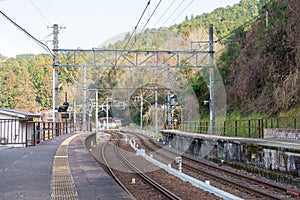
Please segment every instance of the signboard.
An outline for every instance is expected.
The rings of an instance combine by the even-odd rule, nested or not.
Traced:
[[[62,119],[69,119],[69,113],[62,113],[61,116],[62,114]]]

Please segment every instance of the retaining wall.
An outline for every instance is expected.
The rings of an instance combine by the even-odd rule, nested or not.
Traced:
[[[274,179],[286,179],[286,182],[295,182],[300,185],[300,149],[291,149],[280,146],[269,145],[263,142],[258,143],[248,140],[242,141],[244,140],[226,139],[215,139],[202,137],[176,135],[172,134],[163,134],[163,142],[170,147],[195,156],[201,158],[206,157],[215,161],[221,164],[225,164],[245,169],[254,172],[267,175]]]

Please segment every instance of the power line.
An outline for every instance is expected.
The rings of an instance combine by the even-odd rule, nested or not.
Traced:
[[[169,14],[169,16],[161,26],[162,27],[165,23],[166,25],[166,23],[175,13],[183,3],[185,0],[182,0],[182,1],[171,14],[170,16]]]
[[[146,24],[144,26],[141,31],[141,33],[144,31],[147,25],[154,14],[162,1],[163,0],[160,0],[158,4],[156,6],[154,10],[150,16],[147,20]],[[140,34],[138,37],[132,45],[130,49],[129,48],[129,52],[133,47],[137,40],[140,36]]]
[[[233,34],[236,30],[249,24],[250,24],[250,22],[254,21],[252,20],[256,20],[261,16],[258,15],[256,16],[255,16],[251,19],[239,26],[226,35],[222,37],[215,41],[218,42],[219,42],[223,40]]]
[[[191,5],[194,0],[191,0],[191,1],[180,13],[172,22],[171,24],[172,24],[176,21],[179,16],[181,16],[182,13]]]
[[[174,4],[175,0],[173,0],[173,1],[169,6],[164,12],[159,19],[154,25],[153,27],[155,27],[165,15],[169,10],[172,6]]]
[[[149,0],[142,14],[137,23],[137,25],[136,25],[134,30],[130,36],[126,44],[123,49],[126,50],[127,47],[129,43],[132,38],[134,33],[136,33],[137,29],[138,26],[146,11],[150,4],[151,0]],[[149,18],[148,19],[142,30],[144,30],[147,25],[152,17],[156,11],[158,7],[162,1],[163,0],[159,0],[161,1],[159,2]],[[137,40],[136,38],[135,41],[130,48],[129,52],[132,49]],[[116,63],[118,62],[121,57],[121,55],[120,55],[117,60]]]
[[[261,16],[260,14],[259,14],[255,16],[246,22],[236,28],[229,33],[215,41],[218,42],[219,42],[225,39],[226,38],[227,38],[231,35],[238,29],[242,27],[244,27],[252,22],[252,21],[257,20],[262,17]],[[267,1],[262,7],[266,7],[270,2],[271,1]]]
[[[44,17],[44,19],[48,24],[48,25],[52,23],[48,20],[48,19],[43,13],[36,5],[33,1],[34,0],[30,0],[31,3],[38,12],[42,17],[43,19]]]
[[[50,50],[48,46],[37,39],[32,35],[16,23],[10,18],[1,11],[0,10],[0,14],[15,26],[24,33],[35,42],[50,54],[50,55],[55,56],[53,52]]]
[[[132,38],[134,33],[136,33],[137,29],[138,26],[146,11],[150,4],[151,0],[149,0],[147,3],[146,7],[145,8],[142,13],[142,14],[139,19],[135,27],[128,40],[127,41],[127,42],[124,47],[123,49],[125,50],[127,47]]]

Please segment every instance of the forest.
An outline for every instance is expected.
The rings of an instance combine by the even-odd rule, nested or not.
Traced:
[[[299,58],[300,48],[300,22],[300,4],[298,0],[275,1],[261,0],[241,0],[239,4],[217,9],[211,12],[195,16],[187,16],[184,22],[168,27],[162,27],[158,29],[147,29],[137,35],[139,42],[133,44],[132,48],[141,50],[178,49],[186,50],[190,48],[191,41],[207,39],[207,28],[209,24],[213,24],[216,43],[216,53],[215,62],[221,74],[225,86],[227,98],[227,115],[241,115],[245,117],[255,114],[266,116],[274,116],[283,115],[287,113],[291,115],[299,115],[300,106],[300,81],[299,74],[300,62]],[[0,107],[13,108],[33,112],[52,108],[52,56],[45,54],[39,55],[19,55],[14,58],[6,58],[4,54],[0,56]],[[60,89],[59,102],[63,102],[65,92],[68,92],[70,99],[75,95],[73,91],[77,88],[80,81],[82,71],[78,68],[59,68],[59,82],[63,85]],[[206,84],[199,74],[194,74],[186,69],[180,72],[187,76],[191,85],[195,91],[198,101],[202,116],[208,116],[208,111],[202,102],[210,97]],[[102,73],[101,78],[97,77],[97,70],[91,70],[88,79],[89,88],[97,88],[113,86],[123,70],[113,68]],[[124,39],[108,45],[104,48],[111,49],[123,49],[130,34],[129,32]],[[126,45],[131,48],[131,43]],[[68,62],[63,60],[60,62]]]

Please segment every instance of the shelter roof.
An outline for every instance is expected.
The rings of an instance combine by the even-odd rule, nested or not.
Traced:
[[[40,114],[37,114],[29,112],[18,110],[7,108],[0,108],[0,114],[6,115],[10,116],[15,117],[26,119],[31,118],[39,118],[41,117]]]

